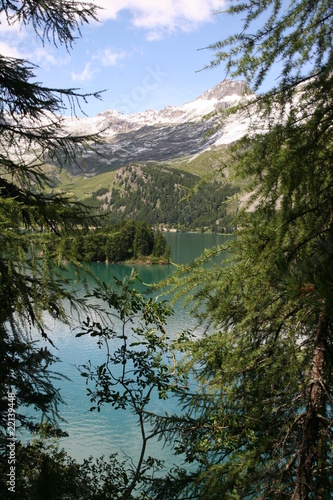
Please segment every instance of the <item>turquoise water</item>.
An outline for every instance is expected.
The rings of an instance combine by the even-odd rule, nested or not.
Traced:
[[[54,352],[61,359],[61,363],[57,363],[53,368],[71,380],[62,380],[55,384],[59,389],[66,404],[61,406],[60,413],[65,420],[62,425],[62,429],[68,433],[69,437],[60,440],[60,444],[74,458],[80,461],[90,455],[97,457],[103,454],[108,455],[117,451],[122,459],[122,454],[130,456],[136,461],[141,445],[136,416],[123,410],[115,410],[110,406],[104,406],[100,412],[89,412],[90,402],[86,392],[85,380],[79,373],[77,366],[86,363],[89,359],[94,366],[105,362],[105,351],[98,349],[95,339],[86,336],[79,338],[75,337],[77,330],[69,328],[49,318],[47,322],[51,337],[57,348]],[[225,242],[227,237],[221,235],[199,234],[165,233],[172,248],[172,260],[177,264],[189,262],[200,254],[205,249]],[[185,308],[179,303],[174,307],[175,313],[168,322],[167,330],[170,338],[183,329],[194,329],[196,325],[195,320]],[[93,263],[91,267],[93,272],[103,281],[109,284],[115,276],[121,278],[130,273],[133,266],[98,263]],[[142,280],[146,283],[156,283],[175,270],[174,265],[134,266]],[[171,460],[170,451],[155,440],[150,443],[147,454],[167,461]],[[161,401],[156,398],[153,402],[155,412],[163,413],[177,410],[174,400]],[[75,287],[80,289],[83,295],[83,288],[76,284]]]

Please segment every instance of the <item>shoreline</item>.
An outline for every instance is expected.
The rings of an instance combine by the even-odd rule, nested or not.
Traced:
[[[94,261],[99,263],[103,262],[107,264],[111,264],[132,265],[145,265],[149,266],[154,265],[167,265],[171,264],[170,260],[159,257],[156,257],[148,256],[146,257],[142,257],[134,259],[130,259],[123,261]]]

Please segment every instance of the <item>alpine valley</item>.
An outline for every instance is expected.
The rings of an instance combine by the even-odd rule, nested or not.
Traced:
[[[169,229],[230,232],[233,215],[238,205],[237,197],[238,187],[227,181],[228,172],[220,173],[224,152],[227,145],[242,137],[249,128],[250,120],[246,112],[228,113],[229,108],[254,97],[242,81],[226,80],[192,101],[180,106],[168,106],[160,111],[150,110],[136,114],[126,115],[114,110],[108,110],[92,118],[65,118],[65,129],[70,135],[98,134],[100,138],[93,148],[83,151],[84,169],[80,170],[72,166],[61,170],[55,165],[50,165],[53,192],[65,192],[107,214],[110,223],[126,219],[143,220],[154,226]]]

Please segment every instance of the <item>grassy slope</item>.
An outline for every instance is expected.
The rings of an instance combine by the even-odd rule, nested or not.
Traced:
[[[209,150],[205,151],[198,155],[190,156],[163,163],[160,163],[161,167],[163,165],[173,168],[191,173],[200,177],[202,177],[215,171],[219,168],[223,166],[223,160],[225,156],[225,147],[221,147],[217,148],[214,147]],[[153,163],[156,165],[157,163]]]
[[[62,191],[74,196],[79,200],[91,197],[92,193],[97,191],[101,188],[108,187],[112,184],[116,173],[115,171],[100,174],[90,177],[82,175],[74,176],[63,170],[61,172],[56,174],[54,192],[58,192]]]
[[[113,183],[117,171],[104,172],[93,176],[81,175],[72,175],[63,169],[61,172],[57,171],[51,166],[52,171],[52,175],[55,185],[54,192],[60,191],[65,192],[74,196],[79,200],[83,200],[91,197],[91,194],[102,188],[109,188]],[[159,163],[153,162],[147,163],[157,166],[166,166],[171,168],[188,172],[201,177],[214,174],[219,168],[223,167],[223,161],[226,156],[226,147],[220,147],[218,148],[213,148],[198,155],[191,157],[187,157]]]

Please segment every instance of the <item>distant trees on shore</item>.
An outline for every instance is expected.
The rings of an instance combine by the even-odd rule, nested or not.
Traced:
[[[104,261],[113,262],[122,262],[134,259],[142,260],[144,258],[150,257],[154,259],[161,259],[168,262],[170,258],[170,247],[160,230],[154,232],[150,225],[146,222],[136,222],[131,220],[108,225],[97,229],[83,229],[74,236],[72,235],[66,240],[66,250],[65,254],[69,253],[79,261],[90,262]]]

